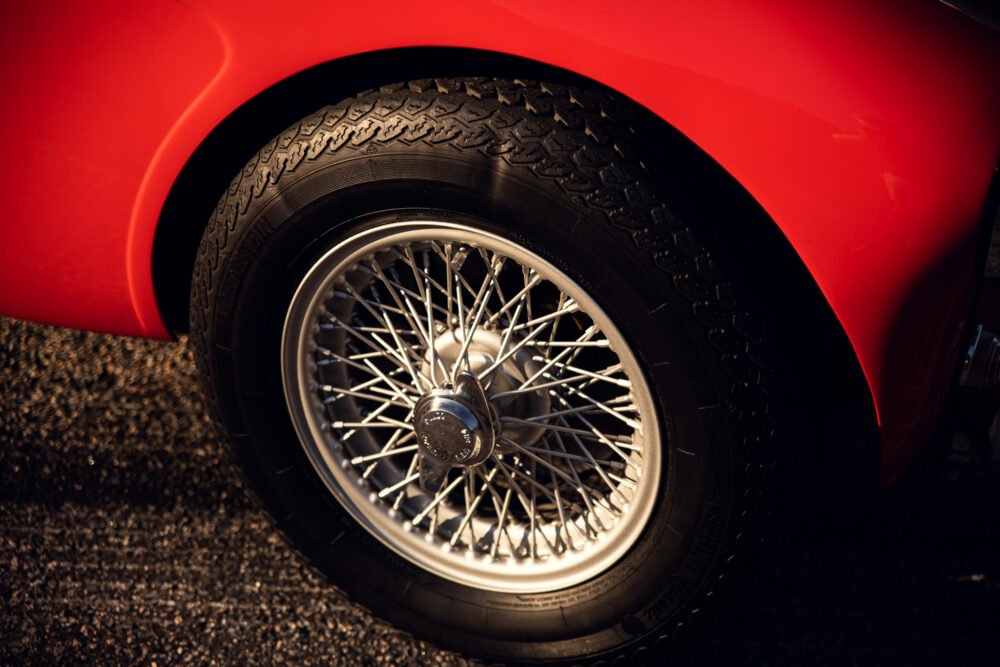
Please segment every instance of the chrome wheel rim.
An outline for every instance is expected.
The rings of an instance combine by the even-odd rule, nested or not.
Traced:
[[[549,592],[582,583],[609,569],[635,544],[652,514],[661,478],[660,428],[650,389],[632,350],[608,315],[578,283],[542,257],[514,241],[468,225],[415,219],[379,226],[352,237],[331,249],[310,267],[291,300],[284,324],[281,355],[284,392],[294,427],[314,469],[347,512],[384,545],[423,569],[456,583],[487,590],[516,593]],[[430,402],[439,413],[438,423],[455,421],[455,439],[414,420]],[[464,383],[483,395],[489,406],[478,411],[455,391]],[[443,460],[439,445],[462,447],[479,428],[477,447]]]

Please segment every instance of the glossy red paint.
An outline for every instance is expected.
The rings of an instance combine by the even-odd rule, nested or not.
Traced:
[[[740,181],[782,229],[817,281],[850,338],[869,381],[884,432],[884,478],[894,477],[927,430],[946,391],[971,302],[977,220],[1000,148],[1000,48],[996,34],[932,0],[805,3],[792,0],[634,0],[609,12],[607,2],[539,0],[472,3],[448,0],[429,10],[425,3],[370,0],[359,17],[341,3],[298,0],[250,5],[245,0],[107,1],[93,5],[47,0],[3,9],[0,78],[8,102],[0,111],[0,140],[9,158],[1,189],[7,213],[0,225],[0,313],[68,326],[166,338],[151,282],[151,247],[161,207],[179,171],[204,137],[241,103],[285,78],[317,64],[354,54],[408,46],[454,46],[499,51],[562,67],[607,85],[647,107],[692,139]]]

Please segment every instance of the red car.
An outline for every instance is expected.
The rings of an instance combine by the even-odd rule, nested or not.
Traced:
[[[47,0],[3,8],[0,133],[7,156],[0,227],[0,314],[58,325],[164,339],[188,332],[215,416],[263,503],[309,562],[365,605],[412,633],[490,660],[607,660],[664,645],[729,586],[770,522],[771,511],[811,468],[837,465],[838,476],[896,478],[926,439],[956,384],[987,386],[1000,379],[1000,343],[989,332],[998,301],[988,279],[1000,276],[996,169],[1000,148],[1000,34],[984,3],[847,0],[820,3],[773,0],[590,2],[338,2],[213,0],[82,3]]]

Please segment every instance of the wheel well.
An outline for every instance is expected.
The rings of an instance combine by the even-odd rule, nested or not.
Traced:
[[[195,255],[205,227],[219,199],[233,178],[266,143],[302,118],[327,105],[334,104],[361,91],[400,81],[474,73],[505,78],[528,78],[594,88],[594,83],[570,72],[525,59],[491,52],[452,48],[422,47],[390,50],[348,57],[311,68],[280,82],[243,104],[220,123],[199,146],[188,160],[171,188],[160,215],[155,233],[152,263],[154,290],[160,312],[168,329],[177,334],[188,329],[188,302]]]
[[[220,123],[195,151],[175,181],[162,210],[155,236],[152,262],[155,295],[167,328],[179,334],[187,330],[190,284],[196,251],[205,227],[218,200],[233,177],[257,151],[281,131],[316,110],[367,89],[404,80],[473,74],[539,80],[606,90],[602,85],[563,69],[509,55],[466,49],[428,47],[390,50],[354,56],[316,66],[279,83],[245,103]],[[735,265],[772,317],[783,348],[795,362],[809,361],[809,385],[823,385],[819,401],[840,400],[865,407],[870,423],[875,424],[872,398],[851,344],[811,275],[773,221],[735,179],[680,132],[637,104],[644,144],[651,147],[646,164],[671,195],[671,203],[701,224],[718,242],[713,244],[731,266]]]

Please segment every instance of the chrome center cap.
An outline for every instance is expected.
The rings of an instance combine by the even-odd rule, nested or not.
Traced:
[[[478,418],[465,404],[448,395],[431,395],[421,398],[415,409],[415,427],[419,444],[423,451],[441,462],[456,465],[464,464],[479,459],[479,455],[483,450],[484,436],[482,426]]]
[[[432,457],[437,463],[452,466],[475,466],[487,460],[493,452],[497,431],[491,409],[479,382],[472,373],[464,372],[458,376],[454,389],[437,388],[426,394],[418,401],[414,411],[414,426],[421,454]]]

